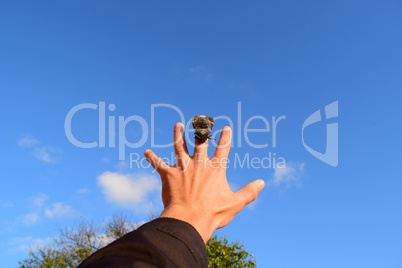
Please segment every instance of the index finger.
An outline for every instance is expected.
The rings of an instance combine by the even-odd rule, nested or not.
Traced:
[[[170,166],[160,158],[151,150],[148,149],[144,151],[144,155],[146,158],[146,159],[161,176],[162,174],[162,173],[166,172],[166,170],[170,168]]]
[[[184,136],[184,127],[182,123],[176,123],[174,127],[174,147],[175,153],[177,158],[189,157],[189,155],[186,143]]]

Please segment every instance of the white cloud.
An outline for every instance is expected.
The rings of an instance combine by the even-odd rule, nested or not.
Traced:
[[[276,167],[274,172],[273,179],[268,182],[269,185],[276,185],[274,186],[284,185],[288,187],[293,184],[298,185],[299,185],[300,176],[301,176],[304,171],[304,168],[305,164],[303,163],[293,163],[289,162],[282,166],[278,166]]]
[[[144,174],[140,175],[130,174],[123,174],[108,172],[103,172],[98,178],[98,184],[103,188],[103,192],[106,196],[107,199],[111,202],[128,207],[137,209],[144,208],[144,206],[148,201],[150,193],[160,188],[159,180],[155,177],[151,175]]]
[[[51,207],[47,209],[46,208],[44,212],[47,217],[49,218],[53,218],[67,216],[71,215],[73,212],[74,211],[71,206],[63,204],[62,202],[57,202],[50,206]]]
[[[27,148],[31,150],[34,157],[41,161],[45,163],[54,163],[58,161],[60,159],[61,155],[61,149],[49,146],[39,146],[40,142],[38,140],[31,136],[24,136],[17,141],[18,145],[22,148]]]

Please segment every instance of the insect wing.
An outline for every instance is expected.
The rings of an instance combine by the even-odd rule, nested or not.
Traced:
[[[200,117],[198,116],[194,116],[192,119],[192,124],[194,129],[198,128],[197,127],[197,123]]]

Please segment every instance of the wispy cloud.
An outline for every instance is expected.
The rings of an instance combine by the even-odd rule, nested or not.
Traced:
[[[75,191],[77,192],[75,193],[80,194],[86,194],[91,192],[92,191],[88,188],[81,188]]]
[[[33,212],[25,214],[21,217],[21,219],[22,223],[27,225],[31,225],[36,223],[38,221],[39,217],[39,212]]]
[[[6,201],[8,202],[4,202],[0,203],[0,207],[7,208],[9,208],[14,207],[14,203],[10,201]]]
[[[21,219],[22,223],[29,225],[35,224],[39,219],[41,212],[42,211],[45,204],[48,199],[48,197],[46,194],[40,193],[34,198],[32,200],[31,206],[33,205],[34,208],[32,212],[27,213],[22,216]]]
[[[26,149],[30,150],[33,156],[37,159],[45,163],[56,163],[61,157],[61,149],[59,148],[54,147],[45,145],[41,145],[41,142],[35,138],[31,136],[22,136],[17,142],[20,147]]]
[[[122,160],[120,161],[114,166],[115,168],[119,173],[123,173],[125,171],[130,169],[130,166],[128,161],[124,161]]]
[[[71,206],[63,204],[62,202],[58,202],[53,204],[49,207],[50,208],[45,209],[44,214],[49,218],[55,218],[67,216],[72,215],[74,211]]]
[[[31,136],[24,136],[17,141],[19,146],[22,147],[26,147],[28,148],[36,145],[39,144],[39,141],[33,137]]]
[[[200,66],[197,66],[189,68],[189,72],[191,73],[191,79],[204,81],[207,82],[211,82],[213,77],[211,72],[203,65],[198,65]]]
[[[147,204],[149,201],[149,195],[160,188],[159,180],[155,176],[144,174],[123,174],[108,172],[103,172],[98,178],[98,184],[103,188],[103,192],[106,196],[108,201],[127,207],[139,210],[147,209]]]
[[[15,237],[10,239],[9,241],[9,245],[13,248],[23,251],[30,250],[34,250],[34,251],[42,247],[49,245],[53,240],[52,238],[35,238],[31,236],[27,236],[23,237]]]
[[[38,147],[34,149],[33,153],[34,157],[46,163],[51,163],[55,161],[51,155],[48,148],[42,147]]]
[[[294,185],[298,186],[300,183],[300,178],[302,175],[304,171],[305,164],[303,163],[293,163],[289,162],[285,165],[276,167],[273,175],[273,179],[268,182],[268,185],[272,185],[276,186],[283,185],[287,187]]]
[[[48,196],[46,194],[40,193],[37,197],[33,199],[33,204],[37,207],[43,207],[43,206],[48,199]]]
[[[62,217],[70,216],[74,214],[74,210],[72,207],[61,202],[56,202],[52,204],[48,204],[49,197],[45,194],[41,193],[34,198],[32,200],[31,206],[33,206],[32,211],[21,216],[20,220],[23,224],[30,225],[37,223],[39,220],[44,218],[44,217],[52,219]]]

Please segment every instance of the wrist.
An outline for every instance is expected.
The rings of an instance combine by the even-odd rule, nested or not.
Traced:
[[[164,209],[160,216],[162,218],[164,217],[177,219],[188,223],[194,227],[200,235],[205,243],[209,240],[216,228],[213,227],[211,218],[199,211],[192,210],[188,208],[184,207],[180,205],[173,205]]]

